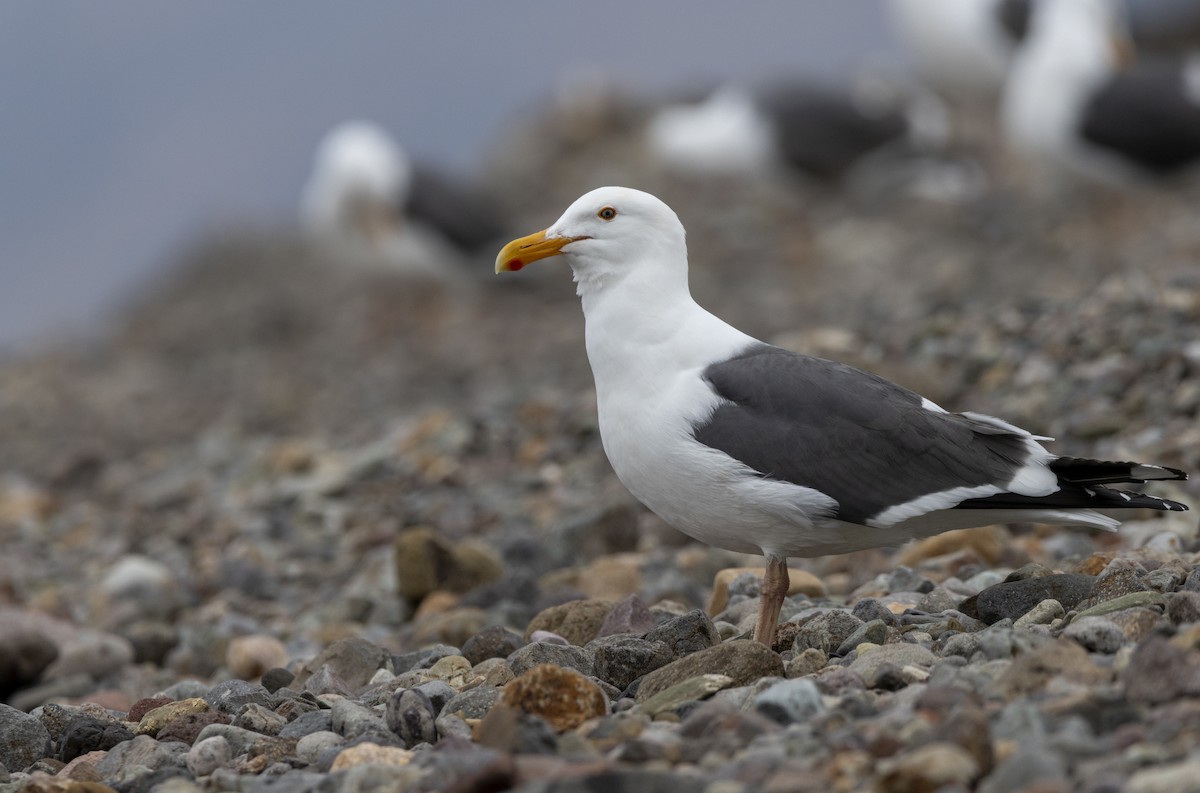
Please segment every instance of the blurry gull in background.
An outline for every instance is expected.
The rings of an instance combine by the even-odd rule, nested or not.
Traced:
[[[415,165],[397,142],[379,126],[362,120],[341,123],[324,136],[317,149],[312,172],[301,196],[301,219],[307,230],[348,257],[369,259],[405,271],[447,276],[468,257],[493,244],[505,230],[494,204],[473,188],[426,167]]]
[[[888,4],[892,25],[910,53],[918,77],[946,98],[956,102],[980,103],[993,101],[1001,90],[1010,64],[1020,42],[1027,30],[1030,0],[955,0],[934,5],[925,0],[889,0]]]
[[[783,79],[758,90],[725,83],[699,102],[666,104],[653,113],[646,126],[645,139],[650,157],[669,171],[697,176],[734,175],[757,177],[779,169],[819,182],[852,185],[868,193],[893,190],[954,195],[975,190],[976,178],[942,179],[936,189],[931,175],[944,176],[956,166],[945,156],[949,135],[948,115],[943,102],[926,89],[884,75],[864,73],[845,88]]]
[[[1162,56],[1135,61],[1128,43],[1126,21],[1120,8],[1107,0],[1044,0],[1035,9],[1029,40],[1015,62],[1003,100],[1003,125],[1011,147],[1038,167],[1048,168],[1051,174],[1066,174],[1116,186],[1184,173],[1200,162],[1200,61],[1196,58],[1169,58]]]

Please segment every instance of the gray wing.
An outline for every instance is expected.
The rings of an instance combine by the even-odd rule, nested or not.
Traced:
[[[927,494],[963,487],[987,485],[1005,486],[1030,455],[1027,437],[969,417],[926,409],[920,396],[885,379],[845,365],[761,344],[730,360],[709,365],[704,376],[723,401],[709,418],[693,428],[697,441],[726,453],[764,475],[819,490],[839,502],[838,519],[861,524],[885,510]]]

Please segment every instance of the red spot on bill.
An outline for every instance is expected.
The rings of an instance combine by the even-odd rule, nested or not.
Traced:
[[[514,272],[518,271],[524,267],[525,263],[521,260],[517,258],[513,258],[506,263],[506,267],[511,271]]]

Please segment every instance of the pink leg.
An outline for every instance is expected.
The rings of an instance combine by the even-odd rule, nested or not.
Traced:
[[[785,557],[768,556],[765,574],[763,578],[759,617],[754,633],[754,640],[762,643],[769,647],[773,644],[783,601],[787,594],[790,584]]]

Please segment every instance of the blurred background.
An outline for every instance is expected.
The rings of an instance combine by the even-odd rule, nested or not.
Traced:
[[[328,2],[272,0],[251,6],[233,2],[163,4],[148,0],[120,0],[102,7],[87,2],[6,4],[0,11],[0,118],[5,143],[0,158],[0,344],[31,340],[66,327],[78,329],[156,270],[166,267],[179,246],[215,228],[292,222],[317,142],[335,123],[354,118],[374,119],[415,155],[458,172],[471,172],[504,135],[571,78],[604,75],[648,93],[724,79],[760,79],[780,74],[839,76],[866,62],[901,60],[880,6],[871,0],[824,3],[753,2],[736,9],[720,2],[700,2],[681,14],[673,9],[623,0],[593,7],[532,0],[511,6],[472,0],[462,3],[367,3],[350,10]]]

